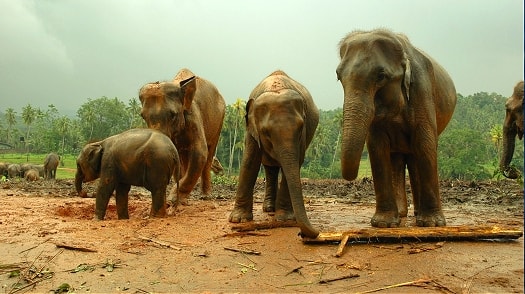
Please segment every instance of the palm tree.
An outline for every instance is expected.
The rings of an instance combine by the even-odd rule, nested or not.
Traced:
[[[62,156],[64,153],[65,143],[65,139],[67,132],[70,127],[71,123],[71,121],[67,116],[63,116],[59,118],[56,123],[57,129],[59,133],[62,136],[61,151]]]
[[[24,141],[26,151],[28,156],[27,160],[29,160],[29,154],[28,143],[30,135],[30,128],[36,117],[36,116],[39,112],[29,104],[23,108],[22,111],[22,117],[27,127],[26,133],[26,137]]]
[[[16,123],[16,113],[13,108],[7,108],[6,111],[5,115],[7,122],[8,126],[7,131],[7,143],[10,144],[11,144],[11,139],[10,137],[11,131],[13,127]]]
[[[245,109],[246,102],[240,98],[239,97],[233,105],[232,104],[233,112],[233,117],[231,118],[233,121],[233,141],[230,146],[229,162],[228,169],[228,173],[230,173],[231,175],[232,170],[234,155],[236,146],[237,134],[239,127],[240,123],[244,117]]]

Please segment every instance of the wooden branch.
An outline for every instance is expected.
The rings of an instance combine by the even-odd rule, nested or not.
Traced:
[[[296,221],[279,221],[271,220],[273,221],[255,222],[249,222],[232,225],[231,229],[235,231],[252,231],[259,230],[276,228],[281,227],[298,227],[298,225]]]
[[[425,283],[429,283],[433,281],[434,280],[428,279],[420,279],[418,280],[407,282],[391,285],[378,288],[362,292],[358,292],[358,294],[360,294],[371,293],[389,289],[406,286],[411,286],[420,284]]]
[[[338,249],[335,255],[337,257],[341,257],[343,254],[344,249],[348,241],[349,237],[349,235],[348,234],[344,234],[342,240],[339,245]]]
[[[347,275],[335,278],[327,279],[323,279],[318,282],[320,284],[324,284],[329,283],[334,281],[338,281],[340,280],[352,278],[359,277],[359,274],[350,274],[348,275]]]
[[[242,253],[246,254],[259,255],[262,253],[257,251],[251,250],[247,250],[232,248],[228,247],[224,247],[225,250],[227,250]]]
[[[476,240],[499,239],[517,239],[523,236],[523,231],[513,228],[506,228],[495,226],[448,226],[443,227],[413,227],[391,228],[366,228],[353,230],[342,232],[321,232],[316,239],[303,237],[303,243],[324,243],[341,242],[347,235],[350,240],[364,242],[398,242],[402,240],[415,241],[434,241],[457,240]]]
[[[97,252],[97,250],[84,247],[77,246],[73,245],[70,245],[62,243],[55,243],[55,245],[57,248],[61,248],[69,250],[74,250],[84,252]]]
[[[142,236],[139,236],[139,240],[140,239],[154,243],[155,243],[164,247],[172,248],[173,249],[178,250],[182,250],[182,248],[178,247],[175,246],[170,244],[170,243],[158,240],[155,239]]]

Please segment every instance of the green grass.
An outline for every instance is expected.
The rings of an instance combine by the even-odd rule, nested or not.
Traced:
[[[23,164],[24,163],[38,164],[43,165],[46,154],[16,153],[0,154],[0,162],[13,163]],[[76,156],[72,155],[65,155],[61,157],[61,161],[57,170],[56,177],[58,179],[72,179],[75,177],[76,167]]]

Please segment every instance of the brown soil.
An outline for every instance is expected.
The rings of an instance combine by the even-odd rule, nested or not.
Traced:
[[[77,198],[72,180],[26,182],[17,180],[0,184],[0,279],[3,293],[12,293],[23,285],[33,284],[17,292],[64,292],[68,283],[70,291],[78,293],[111,293],[190,292],[194,293],[239,292],[313,292],[346,293],[363,292],[381,288],[380,293],[524,293],[524,249],[523,238],[511,241],[500,240],[429,242],[400,241],[393,243],[348,243],[342,257],[334,257],[339,244],[308,245],[303,243],[298,234],[298,228],[277,228],[244,233],[233,232],[227,218],[233,206],[234,186],[214,186],[213,199],[198,199],[198,193],[194,193],[189,205],[178,209],[174,215],[160,219],[148,219],[151,201],[148,191],[134,187],[130,194],[130,220],[117,220],[114,202],[112,198],[105,221],[93,221],[95,198]],[[508,226],[523,230],[523,188],[513,181],[505,180],[496,182],[473,182],[445,181],[441,183],[444,212],[449,226],[471,226],[475,225]],[[311,222],[323,232],[366,228],[374,211],[374,195],[371,180],[365,179],[358,182],[304,180],[305,202]],[[271,220],[261,209],[262,183],[257,183],[254,211],[256,221]],[[237,252],[228,249],[255,250],[259,255]],[[16,269],[20,269],[20,276],[9,277]],[[92,193],[96,184],[87,186]],[[405,223],[413,224],[413,215]]]

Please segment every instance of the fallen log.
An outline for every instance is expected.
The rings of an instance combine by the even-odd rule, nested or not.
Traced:
[[[501,239],[508,240],[517,239],[523,236],[523,231],[515,228],[492,226],[447,226],[443,227],[412,227],[390,228],[365,228],[352,230],[341,232],[321,232],[317,238],[302,238],[303,243],[329,243],[340,242],[345,239],[351,241],[373,243],[389,243],[403,241],[469,241],[496,239]]]
[[[282,227],[297,227],[298,225],[296,221],[279,221],[271,220],[273,221],[253,222],[249,222],[236,224],[231,226],[232,230],[241,232],[248,231],[253,231],[266,229],[270,229]]]

